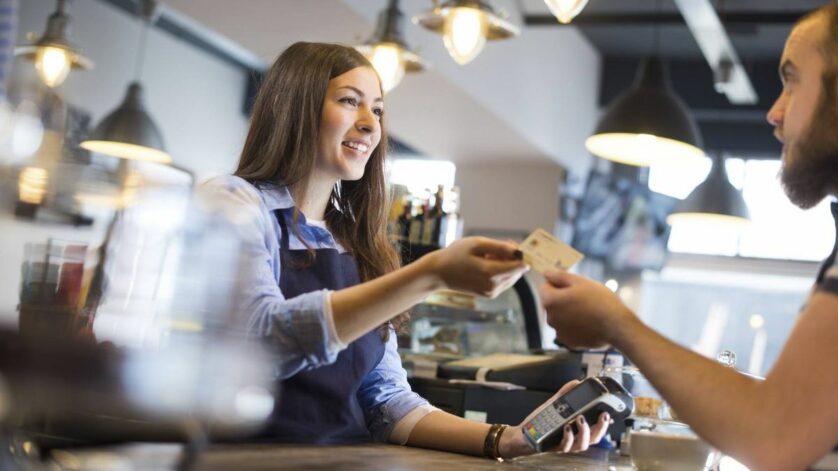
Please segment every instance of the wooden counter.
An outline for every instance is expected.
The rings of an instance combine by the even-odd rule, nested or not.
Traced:
[[[226,471],[275,470],[362,470],[379,471],[450,470],[467,471],[512,471],[541,469],[586,471],[631,470],[630,459],[605,450],[593,449],[581,454],[563,454],[547,453],[519,458],[501,463],[487,459],[422,449],[382,444],[368,444],[352,446],[329,446],[270,444],[236,444],[232,445],[214,445],[199,455],[194,470]],[[117,465],[103,469],[159,470],[174,469],[182,451],[182,445],[166,444],[138,444],[92,450],[70,450],[60,452],[57,461],[68,459],[76,463],[113,463]]]

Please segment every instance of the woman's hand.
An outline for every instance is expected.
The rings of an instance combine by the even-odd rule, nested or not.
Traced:
[[[576,423],[578,432],[574,433],[570,425],[565,427],[563,439],[552,451],[565,452],[578,452],[587,450],[590,445],[598,443],[604,436],[612,420],[608,413],[602,413],[596,424],[588,424],[584,417],[580,415]],[[518,426],[510,427],[504,431],[499,444],[499,452],[501,457],[506,459],[534,453],[533,449],[523,435],[522,426],[533,418],[534,412]],[[552,401],[566,393],[578,385],[580,381],[574,380],[567,383],[551,398],[547,402]]]
[[[421,258],[419,262],[423,263],[438,282],[440,288],[454,289],[493,298],[512,286],[528,269],[527,265],[522,261],[520,252],[514,243],[504,242],[482,237],[468,237],[457,241],[445,248],[431,253]]]

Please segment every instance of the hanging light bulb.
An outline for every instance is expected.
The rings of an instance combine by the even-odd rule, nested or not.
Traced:
[[[589,1],[587,0],[544,0],[551,12],[561,23],[566,24],[570,23],[573,18],[579,14]]]
[[[53,47],[42,47],[37,50],[35,63],[37,72],[42,81],[48,86],[52,88],[57,86],[64,82],[70,71],[72,59],[67,51],[61,48]]]
[[[37,39],[30,45],[15,48],[15,55],[23,56],[35,62],[36,69],[41,80],[48,86],[53,88],[62,84],[72,68],[89,69],[93,68],[93,62],[81,55],[79,48],[72,44],[68,39],[70,18],[65,12],[65,0],[58,0],[56,11],[49,17],[46,30],[41,37]]]
[[[450,0],[413,18],[414,23],[418,24],[430,30],[443,35],[443,42],[451,57],[460,65],[466,64],[475,58],[482,50],[487,40],[504,39],[518,35],[518,27],[498,16],[485,0]]]
[[[404,76],[405,71],[405,67],[401,49],[394,45],[388,44],[379,44],[374,47],[370,60],[382,81],[382,87],[386,93],[398,85]]]
[[[444,44],[450,56],[460,65],[465,65],[474,59],[482,50],[485,45],[486,40],[487,24],[485,15],[480,9],[459,7],[451,9],[446,17],[443,38]]]
[[[426,66],[421,57],[409,50],[402,36],[403,22],[403,15],[398,7],[398,0],[391,0],[388,8],[379,14],[377,27],[373,36],[365,44],[355,47],[370,60],[381,80],[384,93],[388,92],[398,85],[404,76],[405,72],[416,72],[424,70]]]

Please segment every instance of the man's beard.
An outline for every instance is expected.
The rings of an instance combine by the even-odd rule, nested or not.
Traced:
[[[808,209],[816,205],[828,195],[838,193],[838,92],[836,92],[836,71],[823,78],[823,89],[808,130],[794,145],[786,150],[788,154],[780,171],[780,179],[786,194],[793,203],[803,209]]]

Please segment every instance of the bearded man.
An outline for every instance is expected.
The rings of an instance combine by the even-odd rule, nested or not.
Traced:
[[[764,382],[755,380],[675,344],[644,325],[609,289],[591,280],[564,272],[550,272],[540,294],[547,311],[549,324],[556,328],[559,340],[572,347],[596,347],[611,343],[635,363],[686,423],[713,446],[756,470],[803,470],[838,445],[838,265],[835,260],[838,244],[824,263],[812,291],[783,350]],[[781,181],[790,200],[802,208],[811,208],[825,198],[838,196],[838,13],[838,2],[834,1],[802,18],[795,26],[786,42],[779,69],[784,89],[766,117],[783,145]],[[832,212],[838,228],[838,202],[832,202]]]

